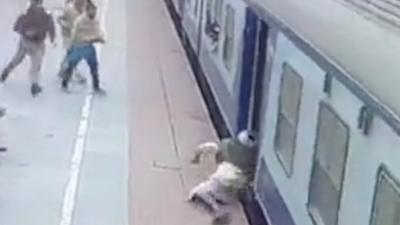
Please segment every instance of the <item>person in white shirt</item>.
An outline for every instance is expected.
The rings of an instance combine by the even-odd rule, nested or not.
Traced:
[[[78,17],[82,15],[84,13],[87,1],[88,0],[67,0],[62,14],[58,19],[57,21],[61,28],[61,30],[63,41],[63,46],[67,52],[71,44],[71,39],[73,27]],[[73,73],[75,78],[78,82],[83,84],[86,83],[86,79],[79,70],[77,67]],[[62,66],[64,63],[66,62],[62,62]]]
[[[97,12],[97,8],[92,1],[88,0],[85,13],[77,19],[73,28],[71,38],[71,45],[65,58],[65,66],[63,66],[61,73],[63,78],[62,83],[62,87],[64,90],[68,90],[68,84],[72,75],[73,71],[81,60],[85,60],[89,66],[92,78],[92,83],[94,92],[98,94],[105,94],[105,91],[100,87],[98,65],[97,53],[94,44],[97,43],[105,43],[104,32],[101,30],[100,25],[96,17]]]

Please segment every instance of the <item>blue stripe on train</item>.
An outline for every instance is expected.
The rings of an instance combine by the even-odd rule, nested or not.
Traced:
[[[251,101],[252,85],[255,73],[254,74],[255,50],[256,52],[257,24],[258,19],[255,13],[248,8],[246,11],[246,27],[244,33],[244,46],[242,56],[243,61],[242,66],[240,86],[239,97],[238,101],[239,105],[238,109],[239,109],[237,120],[237,131],[239,132],[244,129],[248,128],[249,114]]]

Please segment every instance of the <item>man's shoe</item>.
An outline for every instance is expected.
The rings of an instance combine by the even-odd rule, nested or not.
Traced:
[[[0,152],[7,152],[8,149],[5,147],[0,147]]]
[[[36,84],[32,84],[31,89],[31,93],[33,97],[37,96],[38,94],[42,92],[42,89],[38,84],[34,83]]]
[[[0,108],[0,118],[5,116],[6,112],[6,109],[1,107]]]
[[[6,81],[9,75],[9,72],[6,68],[1,74],[0,78],[0,82],[3,83]]]
[[[99,87],[98,88],[94,88],[94,94],[101,96],[105,96],[106,95],[106,91],[103,89]]]

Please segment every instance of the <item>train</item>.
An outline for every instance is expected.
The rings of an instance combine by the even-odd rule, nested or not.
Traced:
[[[397,93],[400,79],[400,0],[180,0],[166,0],[182,41],[209,106],[210,114],[221,136],[231,136],[246,128],[258,132],[259,142],[257,168],[252,191],[260,212],[261,219],[251,219],[253,224],[286,225],[400,225],[400,99]]]

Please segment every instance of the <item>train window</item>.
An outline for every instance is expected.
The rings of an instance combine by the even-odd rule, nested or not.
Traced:
[[[378,178],[377,182],[374,202],[371,221],[371,225],[400,225],[400,184],[396,182],[392,176],[384,169],[381,169]]]
[[[229,70],[231,68],[233,56],[234,54],[234,36],[235,16],[235,12],[231,5],[227,5],[225,15],[225,24],[224,31],[225,37],[223,45],[223,58],[226,66]]]
[[[211,50],[215,55],[218,51],[218,47],[220,32],[220,27],[218,23],[216,22],[215,15],[213,10],[216,3],[214,0],[207,0],[206,22],[205,27],[205,34],[209,37],[212,42]]]
[[[221,26],[222,22],[223,8],[224,4],[224,0],[215,0],[214,9],[215,22],[220,26]]]
[[[283,166],[287,175],[290,176],[292,172],[293,163],[295,151],[295,145],[296,133],[298,121],[302,90],[302,78],[289,64],[285,63],[283,67],[283,71],[280,90],[278,120],[276,129],[275,144],[275,150],[279,159]]]
[[[344,177],[345,166],[347,157],[349,137],[349,129],[345,123],[339,118],[327,104],[321,103],[319,111],[317,133],[313,165],[309,190],[309,195],[308,208],[314,222],[318,225],[336,225],[338,220],[338,214],[342,189],[342,185]]]
[[[212,0],[207,0],[206,11],[206,24],[209,25],[213,23],[214,21],[214,15],[212,9],[213,9],[214,1]]]

